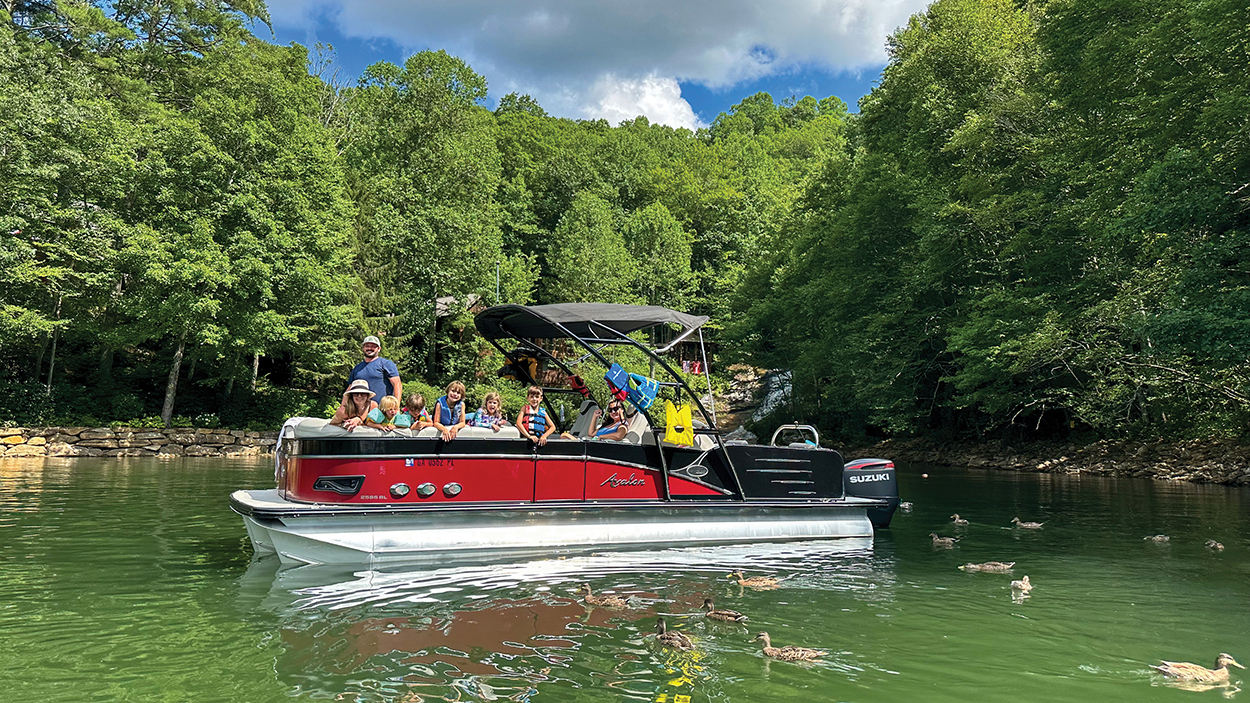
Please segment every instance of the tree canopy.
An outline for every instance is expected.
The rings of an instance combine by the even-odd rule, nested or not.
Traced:
[[[792,371],[794,389],[785,418],[804,417],[838,437],[921,433],[947,437],[1050,436],[1079,431],[1150,436],[1243,435],[1250,408],[1250,267],[1247,234],[1250,200],[1250,11],[1242,1],[938,0],[883,40],[890,62],[855,114],[837,97],[749,95],[697,132],[652,124],[644,116],[618,124],[551,117],[530,95],[509,94],[488,110],[486,80],[463,60],[436,49],[371,66],[352,84],[327,75],[328,49],[273,46],[248,30],[268,17],[263,3],[243,0],[96,3],[16,1],[0,14],[0,392],[0,422],[206,421],[271,424],[285,414],[319,412],[338,395],[364,335],[379,334],[406,381],[439,386],[454,378],[489,386],[502,360],[473,336],[468,308],[496,302],[605,301],[663,305],[713,317],[717,371],[733,360]]]

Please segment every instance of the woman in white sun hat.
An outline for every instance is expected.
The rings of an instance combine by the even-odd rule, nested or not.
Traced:
[[[373,393],[368,382],[362,379],[358,379],[351,382],[344,394],[341,402],[330,422],[331,425],[341,426],[350,431],[364,424],[370,411],[377,407],[378,403],[372,399]]]

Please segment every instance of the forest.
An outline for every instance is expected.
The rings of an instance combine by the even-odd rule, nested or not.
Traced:
[[[290,414],[323,414],[341,390],[364,335],[377,334],[406,381],[431,392],[452,379],[495,389],[501,358],[473,334],[470,307],[483,304],[583,301],[657,304],[713,317],[713,373],[725,378],[732,363],[792,372],[790,404],[758,425],[806,419],[837,440],[914,434],[943,438],[1102,436],[1169,438],[1243,435],[1250,426],[1250,82],[1250,6],[1242,0],[939,0],[883,39],[890,62],[854,114],[839,98],[749,96],[696,132],[637,119],[616,125],[551,117],[530,96],[510,94],[488,108],[486,80],[444,51],[422,51],[400,65],[377,63],[350,82],[336,74],[331,47],[275,46],[261,0],[37,0],[0,2],[0,422],[24,424],[187,424],[272,427]]]

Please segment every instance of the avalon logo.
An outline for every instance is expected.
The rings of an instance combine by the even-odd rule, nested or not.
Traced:
[[[871,482],[886,481],[891,478],[891,474],[887,473],[880,473],[882,474],[860,475],[853,475],[848,478],[851,483],[866,483]]]
[[[646,480],[638,478],[632,472],[627,480],[618,478],[616,472],[600,484],[601,486],[610,485],[611,487],[630,486],[646,486]]]

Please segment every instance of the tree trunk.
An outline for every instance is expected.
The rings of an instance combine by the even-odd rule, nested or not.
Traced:
[[[235,363],[237,362],[237,355],[232,355],[227,367],[230,376],[227,380],[223,402],[227,401],[231,398],[235,381],[236,371]]]
[[[46,392],[50,394],[53,377],[55,363],[57,343],[59,334],[59,327],[53,329],[52,336],[50,358],[46,386]],[[59,296],[55,308],[55,317],[59,323],[61,307],[63,296]]]
[[[43,358],[47,350],[48,342],[51,337],[49,334],[49,338],[43,340],[40,344],[39,350],[36,356],[33,377],[35,382],[38,382],[40,377],[42,376],[42,366]]]
[[[97,372],[97,376],[100,381],[104,381],[110,378],[114,359],[114,350],[108,347],[102,351]]]
[[[175,397],[182,360],[185,347],[186,332],[184,331],[181,336],[174,356],[168,381],[161,417],[165,428],[171,428]]]
[[[260,354],[259,352],[254,352],[252,364],[252,372],[250,386],[251,392],[255,393],[256,389],[258,374]]]
[[[437,291],[435,291],[435,295],[433,303],[433,310],[430,334],[427,361],[427,368],[426,379],[436,379],[437,375],[435,370],[436,364],[436,352],[438,321],[438,314]]]

